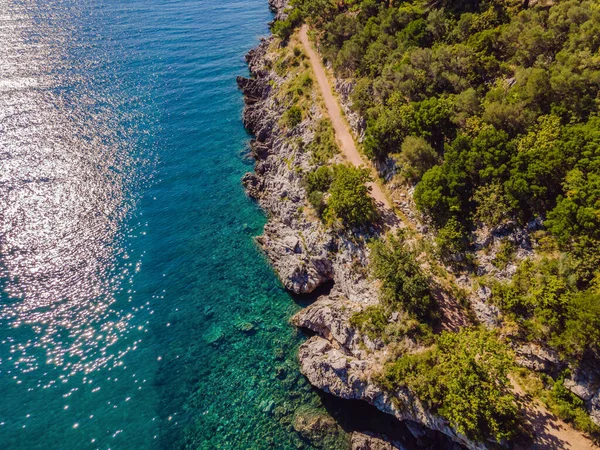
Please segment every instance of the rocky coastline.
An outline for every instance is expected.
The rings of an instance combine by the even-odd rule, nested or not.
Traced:
[[[291,318],[294,325],[311,331],[314,335],[301,346],[298,355],[302,372],[313,386],[338,397],[365,401],[409,425],[409,429],[422,448],[456,448],[482,449],[487,447],[455,432],[445,420],[429,411],[417,398],[407,391],[389,395],[372,378],[388,355],[383,343],[361,334],[350,325],[350,318],[354,313],[378,302],[377,287],[366,276],[368,253],[365,238],[327,229],[320,221],[304,213],[307,197],[303,177],[314,165],[308,152],[300,151],[296,142],[310,143],[314,136],[314,125],[322,115],[316,101],[307,117],[291,129],[284,129],[279,122],[286,108],[277,98],[277,93],[286,80],[273,69],[276,57],[272,49],[276,44],[274,38],[262,39],[259,46],[249,52],[246,57],[252,78],[238,78],[238,84],[245,97],[244,125],[255,136],[249,147],[255,160],[254,172],[244,175],[243,183],[249,196],[255,199],[268,214],[268,221],[261,236],[257,240],[284,285],[290,292],[301,295],[324,291],[312,304]],[[403,448],[399,447],[377,447],[368,445],[369,435],[362,435],[353,440],[353,448]],[[271,5],[279,17],[286,5],[286,1],[272,0]]]

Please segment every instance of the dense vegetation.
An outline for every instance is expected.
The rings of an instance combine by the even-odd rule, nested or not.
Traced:
[[[418,183],[414,198],[418,207],[441,229],[459,222],[467,229],[478,223],[493,226],[510,217],[524,223],[538,216],[549,217],[548,227],[566,249],[592,240],[597,249],[600,231],[600,120],[597,116],[600,85],[600,10],[594,1],[557,1],[550,7],[527,7],[528,2],[489,0],[479,2],[454,0],[399,2],[371,0],[338,2],[331,0],[296,0],[297,8],[290,20],[296,23],[304,16],[319,29],[322,55],[332,63],[337,73],[357,80],[353,98],[355,108],[368,120],[364,151],[375,160],[398,155],[407,180]]]
[[[493,299],[510,317],[519,322],[524,338],[528,340],[541,340],[555,347],[568,359],[575,361],[585,356],[598,358],[600,354],[600,293],[595,285],[591,288],[584,291],[577,290],[577,282],[580,278],[572,259],[567,256],[558,259],[545,258],[535,263],[526,259],[519,267],[516,274],[510,283],[496,283],[493,288]]]
[[[512,358],[507,346],[500,341],[494,333],[478,330],[464,330],[458,333],[443,333],[437,337],[435,346],[425,352],[403,356],[393,363],[387,366],[381,382],[393,391],[406,386],[431,408],[447,419],[460,432],[476,440],[484,440],[490,435],[499,442],[513,437],[517,434],[518,416],[518,409],[514,398],[510,391],[509,371],[512,367]]]
[[[333,225],[337,223],[345,227],[361,227],[375,222],[378,218],[377,210],[374,202],[369,193],[370,188],[365,184],[372,179],[367,170],[344,164],[339,164],[331,167],[324,165],[309,173],[306,179],[306,184],[309,201],[315,210],[328,224]]]
[[[426,321],[432,318],[434,310],[434,301],[430,291],[430,282],[428,278],[423,272],[416,260],[416,254],[408,248],[404,235],[399,232],[397,236],[389,236],[385,239],[377,240],[371,244],[371,267],[373,276],[381,281],[382,301],[383,305],[393,310],[404,310],[419,320]]]
[[[367,120],[362,149],[368,158],[395,169],[399,181],[413,188],[415,205],[434,231],[436,256],[446,263],[464,262],[468,268],[473,232],[479,228],[525,227],[534,220],[543,228],[532,235],[538,251],[533,258],[522,262],[511,282],[481,281],[493,285],[491,300],[503,311],[510,338],[518,342],[534,341],[554,348],[570,364],[600,357],[600,11],[600,4],[594,0],[408,0],[292,0],[295,8],[287,20],[275,23],[274,31],[286,40],[296,25],[307,20],[315,29],[320,51],[339,77],[354,79],[353,108]],[[383,382],[390,388],[408,387],[461,431],[476,439],[513,437],[517,409],[508,390],[506,376],[511,355],[493,332],[466,331],[455,334],[444,333],[436,338],[436,346],[421,354],[404,356],[387,366]],[[435,315],[430,278],[421,270],[416,253],[408,249],[402,236],[389,236],[371,244],[371,272],[382,284],[382,303],[354,315],[352,323],[370,337],[390,336],[390,310],[403,310],[413,322],[425,324]],[[367,224],[372,216],[371,206],[365,207],[364,175],[350,174],[339,184],[334,202],[334,170],[322,167],[308,176],[309,198],[316,211],[329,221],[334,217],[346,224]],[[566,389],[561,378],[546,380],[543,398],[553,411],[587,432],[593,428],[581,401]],[[516,248],[507,240],[496,253],[493,265],[502,270],[511,263]],[[352,197],[351,190],[358,189],[360,201]]]

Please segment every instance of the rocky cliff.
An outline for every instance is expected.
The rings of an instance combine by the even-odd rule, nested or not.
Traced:
[[[435,433],[440,432],[468,448],[481,449],[486,447],[458,434],[441,418],[431,413],[409,392],[399,392],[392,396],[384,392],[372,378],[388,355],[382,343],[362,335],[350,325],[350,317],[367,306],[377,303],[377,287],[366,278],[365,271],[368,260],[368,251],[363,237],[328,229],[317,219],[305,213],[307,195],[304,186],[304,175],[314,167],[310,154],[302,149],[314,138],[315,123],[322,117],[317,93],[313,93],[313,105],[303,121],[290,129],[280,125],[287,108],[277,95],[287,81],[287,74],[276,71],[277,44],[273,38],[264,40],[246,56],[253,77],[237,79],[245,97],[244,125],[256,136],[249,145],[255,160],[254,172],[244,175],[243,183],[249,195],[258,201],[270,217],[262,235],[257,240],[286,288],[295,294],[310,294],[323,285],[331,290],[291,319],[295,325],[317,333],[300,347],[299,356],[302,372],[315,387],[339,397],[364,400],[401,420],[411,421],[413,434],[417,439],[431,433],[438,437],[438,447],[445,440]],[[271,4],[281,15],[286,2],[273,0]],[[442,448],[452,448],[448,438]]]

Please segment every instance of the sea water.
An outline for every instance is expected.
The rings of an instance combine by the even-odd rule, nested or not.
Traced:
[[[320,399],[299,373],[295,356],[302,337],[287,321],[299,307],[285,292],[254,242],[265,222],[264,214],[244,193],[239,179],[253,167],[246,151],[249,139],[241,123],[243,101],[234,77],[248,74],[243,55],[268,33],[267,22],[273,19],[265,0],[0,0],[0,395],[0,449],[285,449],[313,447],[295,432],[291,422],[300,409],[320,408]]]

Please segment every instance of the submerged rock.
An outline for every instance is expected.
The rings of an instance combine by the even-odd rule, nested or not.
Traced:
[[[203,336],[204,341],[209,344],[213,344],[217,342],[223,338],[224,334],[223,330],[220,326],[216,325],[212,325]]]

